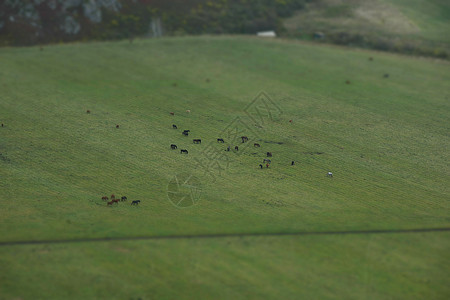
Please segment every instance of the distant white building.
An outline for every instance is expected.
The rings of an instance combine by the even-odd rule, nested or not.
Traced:
[[[257,36],[262,37],[276,37],[276,35],[275,31],[265,31],[263,32],[257,32]]]

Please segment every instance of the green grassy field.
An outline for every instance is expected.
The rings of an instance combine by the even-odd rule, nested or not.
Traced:
[[[71,239],[210,234],[272,233],[449,227],[450,71],[448,62],[287,41],[225,36],[145,40],[48,46],[44,48],[0,48],[0,134],[0,242]],[[0,246],[0,299],[99,298],[135,299],[170,298],[247,298],[446,299],[450,294],[448,285],[450,240],[448,232],[375,235],[198,238]],[[196,206],[177,208],[168,199],[169,180],[181,173],[193,174],[202,184],[202,193]],[[248,126],[249,143],[261,143],[261,148],[249,147],[238,152],[224,152],[225,146],[214,142],[237,116]],[[259,127],[243,111],[260,91],[265,91],[282,111]],[[229,164],[214,180],[195,161],[203,159],[210,141]],[[102,195],[127,195],[129,201],[109,208],[101,199]],[[268,150],[274,153],[271,166],[262,170],[258,167]],[[172,143],[189,150],[188,156],[169,148]],[[190,137],[181,136],[181,129],[191,129]],[[130,206],[130,200],[141,199],[140,206]],[[202,145],[192,144],[192,138],[202,138]],[[327,171],[333,171],[334,178],[326,178]]]

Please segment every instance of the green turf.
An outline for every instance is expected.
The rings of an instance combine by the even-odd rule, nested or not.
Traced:
[[[320,231],[449,227],[449,189],[449,63],[445,62],[275,40],[270,41],[243,37],[187,37],[166,39],[62,45],[39,48],[0,48],[0,121],[6,125],[0,129],[0,241],[136,236],[151,235]],[[267,239],[243,239],[228,248],[225,240],[206,240],[197,242],[188,255],[199,255],[199,282],[192,283],[189,259],[176,250],[190,248],[189,241],[131,242],[104,244],[89,243],[48,246],[49,255],[41,260],[38,253],[47,247],[18,246],[1,248],[0,269],[4,269],[0,292],[6,298],[53,295],[60,299],[70,293],[74,298],[113,295],[119,298],[157,295],[161,298],[252,297],[288,298],[300,292],[324,298],[360,298],[367,284],[359,277],[366,273],[357,261],[366,259],[368,237],[296,238]],[[402,299],[405,293],[413,298],[443,298],[449,292],[442,277],[448,277],[448,269],[440,265],[448,248],[449,235],[443,233],[393,238],[374,239],[370,246],[401,261],[393,265],[373,259],[369,268],[376,285],[369,293],[375,299],[381,297]],[[247,133],[251,143],[258,142],[262,148],[249,148],[238,153],[218,151],[230,161],[229,167],[213,180],[200,168],[194,159],[203,159],[203,152],[237,116],[251,128]],[[180,173],[194,174],[202,183],[202,192],[198,205],[183,209],[175,208],[168,199],[167,188],[173,176]],[[268,93],[283,111],[259,129],[242,110],[261,90]],[[112,193],[143,201],[137,208],[125,203],[109,208],[100,198]],[[274,152],[270,169],[258,169],[266,151]],[[123,245],[137,250],[132,259],[111,249]],[[189,150],[188,156],[169,149],[172,143]],[[88,285],[97,274],[101,274],[98,285]],[[190,137],[181,136],[181,129],[191,129]],[[192,145],[192,138],[202,138],[202,145]],[[126,277],[123,289],[118,293],[121,276]],[[59,278],[57,287],[50,287],[54,276]],[[154,266],[150,273],[143,269],[146,263]],[[295,251],[301,246],[308,259]],[[334,178],[325,177],[328,170],[334,171]],[[402,264],[409,265],[403,278]],[[356,254],[346,252],[354,244]],[[331,252],[337,260],[326,261]],[[411,256],[400,256],[411,249]],[[419,281],[428,276],[431,282]],[[274,262],[268,262],[274,252]]]

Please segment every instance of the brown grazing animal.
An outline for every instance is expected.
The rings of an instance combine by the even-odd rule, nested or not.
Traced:
[[[115,199],[115,195],[113,194],[112,193],[110,198],[112,199]]]
[[[92,111],[88,110],[86,112],[87,114],[91,114],[89,113]]]
[[[119,125],[116,125],[116,128],[119,128]]]
[[[102,200],[106,201],[110,199],[106,196],[104,196],[103,195]]]
[[[260,147],[260,144],[256,143],[254,143],[254,147]]]
[[[174,112],[170,112],[170,115],[174,115]]]
[[[267,152],[267,157],[272,157],[272,152]]]

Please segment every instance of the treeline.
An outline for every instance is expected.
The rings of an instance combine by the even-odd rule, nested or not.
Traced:
[[[132,39],[137,36],[153,35],[152,24],[156,19],[162,26],[164,34],[169,35],[194,34],[253,34],[258,31],[269,30],[275,30],[280,33],[284,31],[281,19],[292,15],[294,11],[302,9],[306,3],[315,0],[219,0],[213,1],[197,0],[48,0],[6,0],[0,2],[0,46],[11,45],[18,46],[86,40]]]

